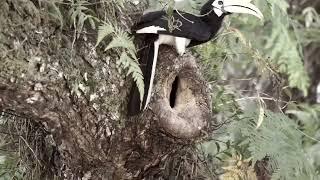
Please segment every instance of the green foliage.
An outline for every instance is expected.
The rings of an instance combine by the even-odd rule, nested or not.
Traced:
[[[136,83],[140,94],[141,103],[144,93],[144,86],[143,75],[141,70],[139,66],[138,60],[136,56],[136,51],[134,43],[133,45],[133,40],[129,37],[127,33],[120,28],[113,25],[109,23],[105,23],[99,26],[98,35],[96,46],[97,47],[101,42],[104,38],[109,37],[112,39],[105,49],[105,51],[112,49],[115,49],[115,52],[118,52],[120,57],[117,63],[118,66],[124,69],[128,69],[127,73],[127,77],[130,73]]]
[[[308,7],[303,10],[302,14],[304,17],[305,26],[303,27],[301,27],[300,32],[304,34],[303,39],[304,43],[308,44],[313,42],[320,43],[320,16],[317,12],[313,7]]]
[[[232,48],[238,51],[243,48],[249,50],[249,56],[245,56],[244,58],[252,58],[259,61],[260,66],[270,66],[263,68],[272,69],[285,74],[288,75],[289,86],[298,88],[302,91],[304,95],[307,95],[308,88],[310,84],[310,81],[307,73],[303,66],[301,44],[298,37],[297,31],[294,31],[296,22],[288,16],[286,12],[288,5],[285,0],[277,1],[266,1],[259,0],[254,4],[258,4],[261,8],[265,17],[265,24],[262,28],[262,24],[255,20],[252,20],[248,17],[241,16],[241,19],[237,18],[232,18],[231,25],[236,27],[240,30],[241,28],[242,40],[242,45],[238,43],[234,45],[233,41],[229,41],[230,45],[233,47],[241,45],[239,48]],[[231,37],[234,36],[239,38],[237,30],[230,33]]]
[[[113,57],[119,56],[119,58],[116,62],[119,68],[126,69],[127,71],[127,75],[131,75],[139,88],[140,96],[143,97],[144,85],[142,73],[138,63],[135,46],[132,39],[124,29],[122,24],[116,24],[118,17],[115,17],[115,12],[118,11],[123,10],[125,4],[131,0],[113,0],[94,2],[86,0],[58,0],[53,2],[49,1],[44,2],[46,9],[53,19],[58,21],[61,29],[68,31],[71,31],[64,25],[70,25],[70,27],[74,29],[74,34],[72,46],[73,47],[76,40],[79,39],[84,32],[85,27],[87,28],[96,29],[96,24],[100,24],[98,31],[98,36],[95,48],[96,47],[101,44],[104,39],[111,40],[105,50],[110,52],[115,56]],[[44,172],[40,170],[37,157],[33,154],[33,147],[30,146],[24,138],[29,136],[33,133],[38,135],[37,131],[30,133],[28,128],[24,127],[21,127],[21,135],[17,136],[20,132],[13,131],[13,137],[8,137],[0,131],[0,179],[28,179],[40,177],[39,171]],[[92,10],[94,4],[98,4],[106,8],[105,15],[104,13],[106,19],[100,19],[95,13],[96,11]],[[0,112],[0,130],[5,126],[1,124],[2,122],[2,115]],[[40,153],[44,147],[36,148]],[[38,139],[33,137],[34,142],[40,142]],[[19,121],[12,120],[11,123],[19,123]],[[69,12],[65,18],[62,14],[66,14],[65,11]],[[27,131],[26,134],[23,134],[23,130]],[[6,141],[1,141],[6,137],[7,137]],[[13,145],[6,143],[11,141]],[[39,155],[40,158],[45,156]],[[39,143],[39,146],[44,144]]]
[[[104,38],[115,32],[115,30],[113,26],[109,23],[106,23],[104,24],[100,26],[99,26],[98,30],[97,41],[95,47],[97,47]]]
[[[265,15],[265,22],[260,22],[250,16],[238,15],[232,15],[229,19],[225,19],[224,31],[220,32],[215,42],[200,46],[195,49],[200,55],[204,66],[205,74],[212,86],[213,106],[216,120],[225,125],[212,135],[213,140],[202,144],[199,149],[203,150],[210,166],[210,174],[221,174],[217,167],[225,166],[230,158],[240,154],[245,158],[253,158],[253,165],[256,161],[266,159],[274,179],[281,179],[314,180],[319,179],[320,165],[320,128],[319,124],[320,115],[319,106],[312,106],[305,104],[294,105],[290,103],[286,114],[273,113],[264,109],[262,105],[254,102],[238,103],[243,101],[247,101],[251,98],[245,97],[234,82],[226,78],[225,74],[233,74],[230,79],[250,77],[247,84],[251,83],[258,76],[268,76],[280,73],[287,75],[289,86],[299,88],[306,96],[310,83],[308,75],[304,68],[302,46],[311,42],[319,42],[319,15],[311,8],[305,9],[302,15],[293,17],[287,14],[288,4],[286,0],[256,0],[255,2]],[[263,110],[247,113],[248,109],[259,109]],[[250,95],[258,93],[244,88]],[[260,91],[258,96],[253,98],[260,101]],[[257,128],[258,123],[262,124]]]
[[[286,12],[289,7],[289,5],[287,1],[281,0],[267,0],[266,2],[269,7],[270,7],[272,16],[274,17],[278,12],[279,9],[286,14]]]
[[[62,29],[64,25],[64,23],[65,23],[61,12],[57,4],[56,3],[58,2],[54,1],[46,1],[44,2],[48,4],[47,5],[48,13],[54,18],[58,20],[60,24],[60,28]]]
[[[270,55],[271,59],[277,59],[277,63],[279,66],[280,73],[281,72],[288,74],[289,86],[292,87],[296,87],[303,91],[304,95],[307,95],[307,93],[310,82],[308,75],[305,70],[300,54],[297,48],[299,46],[297,41],[293,40],[289,34],[288,27],[281,26],[278,28],[274,28],[271,35],[266,44],[266,48],[270,50]]]
[[[223,39],[216,43],[222,48],[226,55],[231,54],[235,56],[224,56],[225,60],[237,60],[242,62],[249,62],[246,60],[253,60],[258,64],[258,68],[262,70],[267,70],[272,73],[280,72],[288,75],[289,87],[296,87],[303,91],[306,96],[310,81],[304,68],[302,60],[301,45],[298,36],[297,31],[292,31],[296,24],[286,13],[288,6],[287,1],[270,1],[266,2],[261,0],[256,1],[256,2],[265,15],[265,25],[249,16],[231,16],[231,23],[226,23],[225,31],[218,35],[218,40]],[[212,59],[217,58],[213,55]]]
[[[23,179],[23,176],[26,170],[21,164],[20,161],[18,149],[14,150],[13,145],[8,140],[8,138],[14,138],[4,132],[3,131],[3,127],[9,120],[0,113],[0,179],[8,180],[11,179]]]
[[[271,169],[274,171],[273,175],[273,179],[295,179],[299,180],[304,179],[315,179],[319,177],[312,164],[309,160],[309,158],[304,149],[302,142],[302,134],[298,127],[293,121],[283,114],[279,114],[266,111],[264,115],[264,120],[261,126],[257,129],[257,120],[260,114],[256,113],[247,113],[243,115],[243,119],[241,121],[235,122],[231,125],[231,132],[233,132],[235,136],[242,137],[239,146],[247,146],[250,153],[253,158],[253,163],[268,156]]]
[[[302,55],[301,39],[297,30],[297,22],[287,15],[288,3],[284,0],[270,0],[266,1],[262,0],[257,0],[254,2],[262,11],[265,16],[264,23],[262,23],[250,16],[239,15],[239,16],[234,15],[230,16],[230,25],[227,18],[226,21],[224,31],[218,35],[218,40],[215,45],[210,44],[209,46],[220,46],[220,53],[222,50],[226,56],[223,56],[224,60],[244,62],[253,61],[257,64],[257,68],[263,72],[280,73],[286,74],[288,77],[289,86],[299,88],[306,96],[310,82],[310,81],[303,64]],[[203,57],[206,59],[218,59],[219,62],[221,58],[215,56],[215,49],[211,52],[203,53],[200,46],[198,49],[201,55],[205,56],[212,55],[211,58]],[[197,0],[199,1],[189,0],[184,3],[191,7],[190,4],[202,4],[206,1]],[[317,37],[317,30],[313,29],[310,29],[312,35]],[[308,17],[309,21],[316,19],[314,11],[312,13],[312,17]],[[192,11],[190,8],[183,8]],[[308,30],[304,32],[308,35]]]
[[[289,86],[292,87],[296,87],[303,91],[303,93],[306,97],[310,81],[308,75],[305,70],[303,64],[302,60],[301,45],[298,40],[296,36],[298,36],[295,31],[293,31],[289,28],[295,28],[293,23],[288,16],[286,12],[289,6],[286,1],[277,1],[277,4],[271,1],[268,3],[272,4],[271,8],[272,16],[272,31],[269,37],[266,42],[265,48],[270,52],[269,54],[271,59],[275,59],[279,67],[280,72],[288,74]]]
[[[289,106],[287,112],[286,110],[286,114],[291,115],[296,122],[300,124],[300,128],[301,130],[304,134],[305,135],[302,140],[303,140],[303,144],[310,157],[310,161],[311,161],[318,171],[320,171],[320,150],[319,152],[320,144],[320,106],[318,105],[312,105],[304,104],[294,105],[294,104]]]
[[[223,45],[224,43],[222,39],[220,39],[216,41],[218,42],[203,45],[199,45],[196,49],[196,50],[201,56],[202,64],[205,64],[203,72],[206,78],[209,82],[216,81],[220,78],[219,77],[223,72],[224,65],[224,61],[228,59],[228,55],[227,54],[226,49]]]
[[[300,104],[296,105],[293,104],[289,106],[287,112],[286,110],[286,114],[293,116],[296,121],[300,124],[302,130],[307,134],[320,140],[320,106],[318,105],[317,105]],[[306,138],[304,142],[304,143],[308,143],[310,145],[316,143],[316,141]]]
[[[11,179],[23,179],[23,175],[25,171],[25,169],[24,169],[17,163],[19,160],[18,154],[16,152],[0,151],[0,179],[8,180]],[[2,144],[0,144],[0,149],[2,146]]]
[[[202,59],[204,73],[212,88],[213,107],[215,118],[226,125],[214,132],[214,139],[199,146],[201,150],[205,151],[204,155],[208,163],[220,165],[212,167],[216,171],[227,160],[236,155],[241,155],[246,158],[252,158],[253,163],[259,160],[268,159],[269,169],[273,171],[273,179],[304,180],[320,179],[319,175],[320,167],[320,121],[320,107],[303,104],[289,106],[286,115],[272,112],[263,109],[258,112],[247,112],[240,108],[239,101],[245,99],[239,92],[232,91],[223,76],[229,69],[231,64],[237,64],[236,72],[244,72],[248,69],[259,69],[261,74],[267,71],[273,74],[280,72],[287,75],[290,87],[297,87],[306,95],[309,84],[309,79],[303,65],[301,43],[320,42],[320,20],[319,15],[313,8],[306,8],[298,19],[306,24],[302,25],[287,15],[288,3],[284,0],[257,0],[253,3],[258,5],[263,11],[265,18],[265,23],[258,21],[250,16],[240,15],[232,15],[230,19],[226,19],[224,31],[220,32],[215,42],[200,46],[196,48]],[[57,4],[63,2],[67,4],[68,16],[71,25],[75,30],[74,40],[80,37],[85,25],[90,25],[91,29],[96,29],[96,23],[99,23],[97,41],[95,46],[104,45],[104,51],[110,51],[118,56],[117,65],[122,69],[127,70],[127,75],[131,75],[139,88],[140,95],[142,99],[144,92],[143,76],[139,66],[135,46],[128,34],[120,24],[116,24],[116,17],[110,16],[100,20],[89,7],[90,3],[86,0],[71,0],[61,1],[47,2],[50,15],[58,20],[62,29],[66,23]],[[4,146],[0,139],[0,178],[21,178],[26,169],[19,166],[16,152],[11,153],[1,151]],[[174,4],[173,0],[169,1],[162,1],[161,9],[165,6],[171,23],[170,27],[174,27],[174,21],[170,17],[174,8],[198,14],[200,6],[207,0],[188,0]],[[116,10],[123,8],[126,0],[112,0],[100,2],[117,6],[108,15],[114,14]],[[159,2],[152,0],[153,5]],[[299,33],[303,32],[303,38]]]
[[[122,53],[119,60],[118,65],[126,69],[128,68],[127,77],[130,73],[132,77],[134,81],[135,81],[139,91],[140,97],[141,102],[142,102],[144,93],[144,85],[143,76],[140,68],[137,62],[137,59],[132,59],[132,57],[128,56],[128,54],[124,52],[122,52]]]
[[[86,21],[88,21],[91,26],[92,30],[96,28],[95,23],[95,21],[100,21],[100,19],[95,16],[93,11],[87,7],[85,6],[88,4],[87,0],[70,0],[71,6],[70,4],[70,9],[68,13],[68,17],[70,17],[70,21],[76,31],[77,37],[78,39]]]
[[[95,12],[87,7],[93,4],[86,0],[68,0],[67,4],[69,8],[68,15],[71,24],[75,30],[73,43],[72,46],[73,47],[75,40],[80,37],[84,26],[86,22],[89,24],[92,29],[96,29],[96,22],[101,24],[98,29],[98,33],[97,40],[95,47],[96,47],[108,36],[111,40],[105,50],[106,51],[111,49],[118,54],[119,58],[117,62],[118,67],[128,70],[127,75],[131,75],[136,83],[138,87],[141,99],[142,99],[144,92],[144,85],[142,72],[139,66],[137,57],[136,56],[136,51],[135,46],[133,43],[133,39],[129,37],[128,33],[123,30],[121,26],[113,22],[117,21],[112,16],[108,17],[110,19],[99,19],[95,14]],[[64,24],[60,10],[56,4],[58,2],[48,3],[48,8],[50,13],[54,18],[58,19],[62,28],[63,24]],[[124,8],[124,3],[128,1],[124,0],[113,0],[104,2],[108,6],[114,6],[113,9],[120,9]],[[114,15],[114,10],[109,13]]]

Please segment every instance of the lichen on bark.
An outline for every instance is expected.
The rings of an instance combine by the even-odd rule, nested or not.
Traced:
[[[52,172],[41,176],[49,178],[53,176],[73,179],[85,177],[91,179],[128,179],[150,177],[167,177],[178,172],[175,168],[169,167],[160,170],[158,167],[167,163],[173,166],[180,166],[178,159],[183,155],[195,158],[192,154],[195,140],[205,131],[206,121],[210,119],[210,100],[204,81],[194,63],[190,76],[191,80],[195,72],[195,84],[202,86],[188,88],[201,95],[193,94],[193,97],[204,97],[198,101],[203,111],[198,111],[201,115],[201,127],[197,126],[198,132],[184,136],[169,132],[159,120],[159,113],[149,109],[138,117],[130,118],[126,117],[126,103],[131,81],[116,65],[117,55],[111,52],[105,52],[100,49],[94,49],[96,32],[88,30],[84,32],[74,42],[74,29],[66,27],[62,28],[56,22],[46,11],[45,2],[26,0],[5,0],[0,2],[0,20],[1,24],[0,33],[0,111],[5,113],[12,112],[24,117],[44,131],[41,144],[45,144],[51,148],[50,152],[42,151],[43,156],[36,158],[41,162],[43,172]],[[165,80],[164,74],[175,72],[174,68],[178,69],[191,59],[192,63],[197,62],[190,54],[179,58],[172,48],[166,48],[160,52],[159,65],[153,100],[150,107],[161,97],[160,91]],[[121,22],[126,21],[122,26],[128,28],[134,19],[133,11],[127,10],[124,16],[118,16],[117,11],[108,9],[106,6],[111,4],[92,7],[98,13],[102,13],[105,8],[118,17]],[[184,168],[186,172],[183,176],[200,176],[197,172],[187,170],[193,162],[190,160]],[[32,137],[27,140],[32,142]],[[178,116],[184,117],[183,113]],[[192,123],[193,118],[189,119]],[[170,172],[166,171],[170,168]]]

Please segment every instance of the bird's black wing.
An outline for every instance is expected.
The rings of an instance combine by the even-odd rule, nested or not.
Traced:
[[[157,20],[158,19],[163,18],[161,17],[166,17],[166,12],[164,11],[153,11],[155,12],[150,12],[145,14],[140,18],[139,22],[132,27],[132,30],[135,31],[140,29],[147,26],[145,26],[145,25]]]
[[[181,12],[174,11],[173,16],[173,25],[171,33],[168,26],[168,18],[167,14],[163,11],[157,11],[155,12],[151,12],[146,14],[142,16],[141,20],[134,26],[133,30],[136,31],[140,29],[142,29],[146,27],[153,26],[160,27],[166,29],[166,31],[158,31],[158,34],[164,34],[171,35],[179,37],[184,37],[192,40],[201,41],[207,41],[210,39],[211,35],[210,29],[206,23],[201,20],[201,18],[192,14]]]

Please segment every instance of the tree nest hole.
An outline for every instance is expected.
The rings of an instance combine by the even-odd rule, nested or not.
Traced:
[[[159,124],[162,129],[169,134],[179,138],[194,138],[200,135],[202,130],[206,127],[208,118],[210,115],[210,108],[208,96],[206,89],[206,85],[197,71],[197,67],[191,66],[187,66],[181,67],[181,69],[175,72],[171,72],[161,83],[162,89],[163,90],[159,92],[159,96],[155,103],[153,107],[154,112],[158,115],[159,119]]]
[[[179,78],[177,75],[173,82],[171,88],[170,97],[169,101],[170,103],[170,107],[173,108],[174,108],[177,96],[179,82]]]
[[[167,90],[168,102],[173,111],[178,113],[183,114],[187,113],[188,110],[195,108],[197,108],[197,101],[196,96],[200,95],[199,94],[195,87],[199,86],[192,78],[188,78],[188,76],[182,72],[178,75],[180,76],[176,76],[173,78],[169,78],[172,79],[168,81]]]

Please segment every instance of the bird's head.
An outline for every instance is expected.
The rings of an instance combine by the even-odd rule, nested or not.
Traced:
[[[250,4],[251,0],[210,0],[211,5],[213,8],[213,10],[218,17],[222,16],[223,14],[238,13],[244,13],[253,15],[259,18],[259,19],[263,19],[263,15],[259,9],[254,5],[251,2]]]

